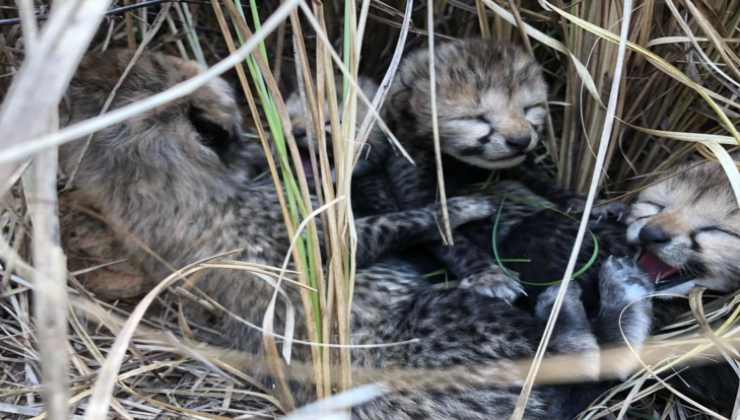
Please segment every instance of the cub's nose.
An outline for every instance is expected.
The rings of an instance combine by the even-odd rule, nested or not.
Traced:
[[[644,226],[640,231],[639,236],[640,242],[644,244],[658,244],[668,242],[671,238],[669,234],[665,231],[659,227],[655,226]]]
[[[519,151],[524,151],[530,146],[531,142],[531,136],[527,136],[523,137],[509,138],[506,141],[507,145],[513,149]]]

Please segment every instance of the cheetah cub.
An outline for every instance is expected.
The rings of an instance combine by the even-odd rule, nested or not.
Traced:
[[[644,189],[632,204],[627,221],[626,240],[643,248],[640,264],[655,282],[658,292],[655,305],[656,329],[675,322],[681,315],[691,311],[686,299],[675,296],[687,295],[694,289],[700,287],[708,289],[707,295],[719,294],[726,295],[740,289],[740,208],[726,175],[717,162],[694,162],[679,167],[666,178]],[[739,384],[737,375],[719,358],[718,363],[684,370],[679,377],[672,380],[672,385],[706,406],[728,417],[732,414]],[[736,153],[734,159],[740,158]]]
[[[547,99],[547,89],[540,66],[534,59],[517,46],[476,39],[450,41],[437,47],[433,58],[436,82],[436,95],[441,149],[446,154],[473,166],[494,169],[508,168],[519,164],[525,159],[525,154],[536,146],[546,116],[544,105]],[[429,63],[429,51],[424,47],[406,57],[392,85],[384,113],[395,134],[415,153],[429,153],[432,149],[432,123]]]
[[[444,43],[434,51],[440,141],[443,154],[465,164],[486,169],[503,169],[520,164],[528,151],[536,146],[544,122],[547,91],[540,66],[518,47],[473,39]],[[430,101],[429,53],[427,49],[419,49],[405,58],[390,89],[381,114],[413,160],[413,164],[393,150],[379,129],[374,130],[368,141],[369,148],[355,168],[352,197],[354,212],[362,215],[386,213],[426,205],[436,201],[436,182]],[[429,249],[463,285],[471,286],[482,292],[513,301],[521,292],[520,285],[502,272],[493,262],[488,253],[474,246],[466,235],[458,232],[454,236],[455,246],[429,245]],[[295,92],[288,102],[296,139],[306,139],[308,115],[299,95]],[[358,83],[367,97],[372,98],[377,90],[375,83],[361,76]],[[358,121],[363,119],[366,110],[362,107]],[[455,187],[447,189],[454,195]]]
[[[686,296],[697,287],[708,288],[707,295],[725,295],[740,289],[740,271],[737,264],[740,251],[740,211],[730,183],[720,165],[714,162],[694,162],[680,166],[662,179],[644,189],[626,210],[626,214],[599,215],[588,226],[598,242],[598,246],[587,236],[578,265],[583,268],[598,249],[598,257],[588,270],[575,279],[583,290],[582,299],[589,318],[603,311],[603,303],[614,300],[599,287],[598,273],[607,253],[635,258],[655,290],[652,317],[628,315],[621,320],[629,327],[623,330],[633,342],[652,332],[659,333],[691,311]],[[520,273],[521,280],[534,287],[527,287],[528,299],[534,299],[543,289],[541,283],[559,278],[565,269],[579,221],[564,216],[565,208],[558,208],[557,200],[547,196],[540,196],[519,183],[507,181],[495,185],[494,195],[509,197],[502,209],[498,238],[498,251],[502,258],[526,258],[527,262],[508,262],[507,267]],[[679,375],[665,378],[673,387],[709,408],[727,417],[731,415],[738,387],[738,376],[719,357],[715,364],[682,369]],[[489,248],[491,233],[489,229],[478,243],[482,247]],[[629,289],[629,293],[639,295],[645,292],[642,288]],[[477,230],[485,230],[485,226],[468,226]],[[538,203],[528,207],[517,203]]]
[[[538,142],[546,114],[544,104],[547,98],[547,89],[539,64],[519,47],[477,39],[451,41],[438,46],[433,57],[436,81],[436,94],[441,152],[447,157],[471,166],[490,170],[508,168],[521,163]],[[382,114],[416,164],[411,164],[401,155],[390,150],[383,138],[371,151],[367,165],[376,169],[370,176],[387,180],[389,189],[397,207],[384,206],[388,210],[411,208],[437,201],[437,182],[433,142],[429,63],[430,57],[427,48],[422,48],[405,58],[391,87]],[[466,235],[458,231],[454,236],[454,246],[433,246],[429,251],[445,264],[450,272],[465,283],[478,283],[481,277],[488,278],[482,283],[498,285],[489,289],[494,295],[512,300],[520,293],[519,284],[503,273],[492,261],[490,254],[476,247]],[[448,180],[459,174],[446,173]]]
[[[641,245],[645,250],[641,262],[647,271],[655,278],[660,289],[668,293],[686,294],[695,287],[701,287],[720,292],[731,292],[740,288],[740,269],[738,263],[740,252],[740,211],[737,200],[723,170],[718,163],[693,163],[677,169],[670,177],[643,190],[632,205],[627,220],[627,241]]]
[[[216,78],[189,96],[97,132],[87,148],[82,138],[60,148],[60,165],[65,174],[77,168],[74,183],[79,201],[96,205],[113,230],[133,265],[152,281],[160,280],[174,269],[222,252],[239,249],[238,260],[279,266],[290,244],[273,184],[249,180],[240,168],[244,143],[239,133],[240,120],[230,87]],[[358,264],[352,313],[353,343],[384,343],[418,338],[408,345],[353,350],[354,365],[374,368],[467,369],[478,379],[471,384],[454,384],[391,393],[352,410],[355,419],[419,418],[440,419],[490,419],[510,415],[519,390],[485,385],[485,371],[477,372],[477,366],[532,355],[555,293],[543,293],[535,315],[514,308],[497,296],[486,296],[465,288],[430,288],[423,274],[410,265],[382,256],[387,251],[435,236],[439,207],[433,205],[357,219]],[[85,58],[71,86],[66,114],[72,122],[95,116],[132,56],[132,52],[119,50]],[[256,323],[261,319],[276,286],[237,270],[207,270],[196,286],[239,317]],[[119,88],[113,109],[167,88],[202,71],[198,64],[151,52],[142,56]],[[574,287],[571,291],[550,351],[597,353],[601,336],[614,330],[589,327]],[[650,291],[643,272],[624,260],[614,260],[603,266],[600,285],[610,302],[600,319],[609,319],[639,296],[626,290]],[[570,392],[544,387],[534,391],[526,418],[567,418],[578,405],[572,403]],[[211,321],[232,345],[251,353],[261,352],[261,335],[224,312]],[[449,201],[452,226],[489,217],[497,210],[494,200],[474,197],[455,197]],[[305,322],[296,288],[287,285],[281,297],[291,300],[297,312],[297,337],[305,337]],[[296,383],[296,401],[303,404],[313,398],[312,384]],[[277,331],[286,324],[283,300],[276,314]],[[308,360],[308,348],[295,344],[295,359]],[[649,304],[629,306],[641,314],[650,310]]]

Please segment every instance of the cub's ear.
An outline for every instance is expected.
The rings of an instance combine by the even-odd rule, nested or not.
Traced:
[[[407,108],[408,104],[411,99],[412,93],[412,88],[403,84],[403,80],[399,80],[400,85],[398,90],[391,93],[389,100],[393,108],[402,110]]]
[[[387,116],[386,122],[391,130],[391,131],[395,131],[401,123],[408,130],[413,130],[417,125],[417,120],[414,112],[412,112],[410,104],[413,94],[412,88],[401,85],[398,91],[392,92],[389,98],[387,99],[392,109],[400,111]]]
[[[201,108],[191,105],[188,109],[188,118],[193,127],[199,133],[201,143],[205,146],[213,150],[224,163],[228,162],[229,152],[239,143],[239,130],[238,126],[225,127],[218,122],[210,119],[208,113]]]

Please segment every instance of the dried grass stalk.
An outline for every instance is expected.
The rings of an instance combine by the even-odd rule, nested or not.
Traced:
[[[67,334],[67,319],[66,260],[59,241],[59,227],[56,178],[57,172],[57,149],[50,149],[36,156],[29,170],[24,177],[24,190],[33,227],[33,261],[35,269],[33,280],[36,286],[34,304],[38,343],[41,356],[42,372],[45,385],[44,395],[50,420],[57,420],[67,419],[68,377]],[[50,128],[55,128],[58,124],[58,118],[53,118]]]
[[[620,90],[621,79],[624,66],[627,38],[631,20],[632,6],[632,0],[625,0],[624,3],[619,47],[609,100],[595,167],[575,241],[559,290],[544,331],[542,339],[536,353],[531,367],[514,411],[512,415],[512,420],[519,420],[523,418],[529,397],[538,371],[546,350],[561,308],[569,284],[572,278],[590,217],[607,154],[609,142],[612,132]]]
[[[0,108],[0,131],[5,134],[0,142],[4,150],[20,144],[45,132],[52,111],[56,109],[71,79],[111,0],[102,0],[92,2],[63,2],[57,3],[36,42],[27,43],[34,46],[33,50],[27,52],[27,57],[12,84]],[[19,157],[0,164],[0,179],[8,179],[17,170]],[[39,124],[27,120],[32,115],[43,123]],[[0,196],[4,195],[6,191],[0,191]],[[41,91],[44,95],[36,95]]]
[[[306,250],[297,261],[299,284],[307,297],[304,301],[314,331],[306,342],[270,332],[269,312],[264,327],[255,330],[285,343],[280,351],[272,343],[273,363],[289,353],[291,345],[313,345],[314,363],[290,372],[316,384],[317,394],[323,397],[356,383],[381,382],[329,401],[323,401],[299,414],[322,407],[339,411],[379,393],[424,385],[430,381],[465,381],[465,372],[377,371],[350,370],[349,333],[355,239],[348,202],[351,171],[376,119],[383,97],[401,59],[406,37],[435,36],[440,39],[481,34],[499,40],[523,40],[530,51],[542,58],[554,81],[548,154],[538,156],[563,186],[585,192],[601,177],[602,189],[617,194],[628,193],[696,153],[719,160],[740,198],[740,175],[724,146],[737,144],[740,118],[737,26],[740,18],[740,0],[695,1],[691,0],[644,1],[635,9],[628,34],[614,34],[623,16],[616,3],[547,1],[493,0],[427,2],[427,9],[406,3],[365,0],[359,3],[300,2],[301,18],[297,9],[290,11],[290,26],[280,23],[282,34],[292,34],[293,53],[302,99],[312,112],[317,149],[311,153],[327,241],[325,252],[317,257],[318,247]],[[1,312],[11,308],[10,322],[0,324],[9,340],[0,342],[1,356],[23,354],[26,358],[19,376],[26,383],[6,392],[0,412],[44,418],[43,407],[32,405],[41,388],[33,370],[39,358],[49,358],[23,346],[21,340],[34,341],[34,331],[30,324],[30,286],[52,280],[64,289],[59,260],[54,270],[40,254],[58,248],[49,232],[55,230],[49,171],[40,175],[38,161],[49,161],[54,147],[183,96],[235,64],[264,150],[271,151],[271,140],[258,116],[269,111],[255,100],[241,63],[250,51],[236,42],[257,45],[246,25],[260,25],[244,15],[245,7],[258,12],[271,8],[267,2],[213,1],[214,21],[202,19],[212,10],[201,5],[173,4],[175,13],[162,12],[170,3],[155,7],[166,19],[178,51],[204,62],[214,45],[201,28],[218,25],[232,57],[211,67],[205,75],[165,93],[48,135],[45,116],[54,108],[96,25],[88,18],[71,28],[67,22],[85,10],[104,11],[106,2],[59,2],[40,33],[32,15],[34,2],[18,0],[26,58],[0,111],[0,131],[6,134],[0,154],[0,176],[13,173],[0,192],[5,192],[26,169],[18,161],[36,158],[24,182],[34,225],[34,270],[17,257],[18,240],[12,246],[0,240],[0,252],[12,270],[34,282],[6,274],[14,286],[2,290]],[[164,415],[210,418],[243,415],[232,410],[247,383],[258,388],[253,396],[274,409],[290,410],[289,395],[277,401],[240,371],[266,361],[217,349],[196,348],[169,338],[138,333],[109,353],[110,335],[88,333],[88,321],[71,314],[70,354],[75,375],[69,378],[71,398],[53,398],[48,416],[59,417],[65,403],[76,404],[93,394],[87,382],[101,363],[109,366],[118,357],[121,372],[109,373],[106,380],[118,381],[123,395],[107,395],[117,416],[128,418]],[[634,406],[645,405],[665,417],[681,418],[692,410],[718,418],[718,414],[679,393],[665,380],[668,372],[708,349],[720,348],[730,360],[736,353],[740,296],[734,295],[707,311],[692,300],[695,317],[681,321],[682,330],[657,337],[650,354],[640,354],[643,369],[604,396],[603,403],[590,409],[585,418],[600,418],[615,412],[620,418],[631,416]],[[366,35],[377,22],[400,32],[395,49],[387,48],[378,63],[390,62],[378,95],[372,99],[371,111],[355,133],[357,100],[369,103],[357,86],[361,52],[379,41]],[[288,201],[305,202],[304,169],[296,158],[288,120],[278,107],[272,110],[287,145],[279,167],[269,154],[268,165],[280,193],[293,186],[297,195],[281,198],[289,231],[298,230],[311,210],[300,216],[288,214]],[[145,45],[153,13],[127,12],[124,22],[111,21],[103,45],[124,42],[151,50],[163,44]],[[276,93],[280,77],[284,35],[278,35],[269,56],[260,52],[254,66],[266,81],[268,94]],[[516,372],[536,374],[535,384],[579,379],[549,357],[538,369],[529,361],[521,361]],[[624,61],[628,75],[621,83],[617,105],[608,109],[602,97],[615,90],[613,64],[627,39]],[[186,365],[189,376],[212,379],[168,386],[151,384]],[[275,278],[276,269],[228,262],[202,264],[208,269],[247,269],[256,274]],[[210,391],[196,406],[185,407],[171,401],[187,389]],[[11,59],[21,41],[0,26],[0,51]],[[64,391],[64,365],[49,366],[44,362],[44,378],[54,378],[51,388]],[[40,321],[38,341],[60,340],[58,325],[44,331]],[[64,295],[63,289],[38,289],[39,302]],[[294,171],[294,183],[283,182],[280,171],[284,165]],[[35,307],[40,319],[65,306]],[[123,322],[101,321],[113,334],[120,334]],[[182,359],[148,361],[168,350]],[[23,237],[22,215],[15,215],[15,237]],[[323,131],[324,119],[330,120],[333,142],[329,143]],[[344,36],[342,56],[332,48],[339,34]],[[335,70],[344,77],[344,89],[336,93]],[[98,313],[118,309],[95,300]],[[613,115],[621,123],[604,136]],[[707,339],[682,336],[700,329]],[[43,124],[28,124],[27,115],[36,115]],[[316,43],[316,60],[310,61],[311,43]],[[178,328],[176,323],[159,319],[160,325]],[[219,304],[191,293],[216,309]],[[428,32],[413,26],[426,20]],[[71,277],[75,292],[86,293]],[[43,190],[49,200],[33,200]],[[139,319],[152,327],[153,316]],[[337,169],[336,181],[331,181],[330,168]],[[46,95],[27,95],[31,88]],[[546,63],[552,55],[563,62]],[[362,65],[377,58],[368,54]],[[311,25],[305,35],[301,23]],[[492,376],[503,367],[492,366]],[[714,332],[708,327],[723,322]],[[334,162],[326,153],[332,147]],[[186,326],[183,335],[193,334]]]

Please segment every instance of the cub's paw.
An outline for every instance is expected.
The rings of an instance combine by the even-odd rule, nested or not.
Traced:
[[[637,264],[628,258],[619,258],[611,256],[602,264],[599,276],[601,281],[599,285],[602,302],[620,303],[629,304],[642,299],[654,291],[654,284],[643,270],[639,268]]]
[[[629,211],[629,206],[621,202],[601,202],[603,203],[598,203],[592,208],[591,217],[597,223],[603,220],[615,220],[622,223],[626,218]]]
[[[613,202],[602,201],[594,203],[590,215],[592,223],[598,223],[604,220],[615,220],[620,222],[624,220],[628,214],[629,210],[629,206],[621,202]],[[573,197],[567,200],[567,213],[582,213],[585,207],[586,199],[583,197],[577,196],[579,197]]]
[[[471,274],[462,279],[459,288],[471,289],[480,294],[485,296],[502,299],[508,303],[512,303],[520,296],[526,294],[518,279],[514,273],[510,275],[506,273],[498,266],[492,264],[488,269]]]
[[[492,217],[497,212],[497,202],[493,198],[480,195],[472,195],[468,196],[453,197],[447,200],[447,205],[450,223],[451,227],[454,228],[472,221],[480,220]],[[437,207],[441,215],[441,204]]]

